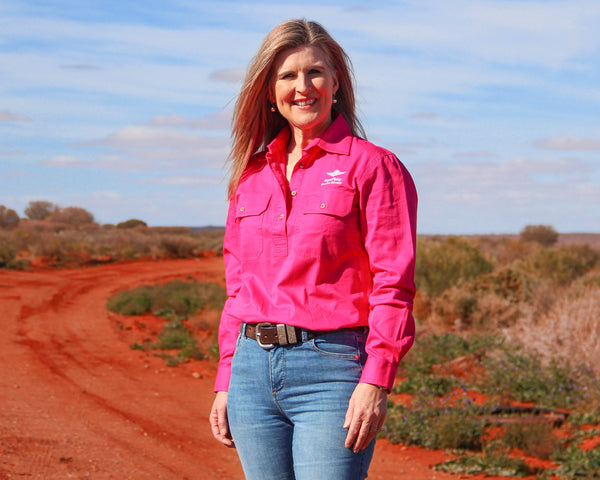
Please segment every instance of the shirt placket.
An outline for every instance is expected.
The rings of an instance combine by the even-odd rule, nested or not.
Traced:
[[[273,255],[276,257],[284,257],[288,255],[287,217],[288,216],[287,207],[287,187],[285,177],[280,165],[276,163],[271,163],[271,170],[279,187],[274,193],[275,203],[273,215],[272,230],[272,239]]]

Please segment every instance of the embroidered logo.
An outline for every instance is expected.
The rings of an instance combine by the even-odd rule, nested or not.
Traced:
[[[327,174],[330,178],[325,178],[321,185],[321,186],[328,185],[341,185],[342,183],[341,175],[345,174],[347,172],[343,172],[337,169],[331,172],[326,172]]]

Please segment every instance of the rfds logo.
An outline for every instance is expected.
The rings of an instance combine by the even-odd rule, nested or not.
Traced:
[[[337,169],[331,172],[326,172],[329,177],[330,178],[325,178],[321,184],[321,186],[328,185],[340,185],[342,184],[342,180],[341,176],[346,173]]]

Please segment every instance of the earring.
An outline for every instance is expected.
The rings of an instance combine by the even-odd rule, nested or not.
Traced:
[[[338,103],[338,102],[337,98],[333,97],[332,102],[334,104]]]
[[[277,111],[275,104],[276,103],[272,103],[270,109],[270,111],[274,113],[275,112]]]

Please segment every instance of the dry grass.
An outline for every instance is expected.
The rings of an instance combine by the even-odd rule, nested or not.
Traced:
[[[564,295],[557,300],[547,313],[539,317],[536,322],[532,317],[523,317],[513,326],[504,331],[509,339],[518,341],[539,354],[541,359],[548,363],[551,359],[567,361],[576,365],[584,365],[594,371],[596,378],[600,378],[600,365],[597,361],[600,357],[600,287],[591,285],[586,287],[579,291],[577,295]]]

